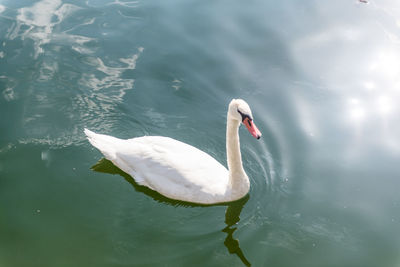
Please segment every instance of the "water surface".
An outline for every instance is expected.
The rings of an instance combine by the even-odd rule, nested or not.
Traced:
[[[0,266],[250,266],[399,266],[400,189],[400,108],[400,5],[395,0],[371,1],[367,4],[356,1],[254,1],[250,3],[225,1],[146,1],[72,0],[12,1],[2,0],[0,8]],[[169,200],[136,185],[132,179],[108,162],[84,139],[83,128],[124,138],[146,135],[169,136],[200,148],[225,165],[225,131],[226,109],[230,99],[241,97],[250,104],[258,127],[264,134],[260,141],[253,139],[244,129],[240,130],[244,167],[252,182],[249,197],[231,205],[204,207]]]

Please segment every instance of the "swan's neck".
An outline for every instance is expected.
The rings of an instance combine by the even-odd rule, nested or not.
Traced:
[[[232,198],[235,199],[241,198],[247,194],[249,189],[249,180],[243,168],[240,147],[239,135],[238,130],[240,125],[239,121],[229,118],[228,114],[227,125],[226,139],[227,157],[227,161],[229,173],[229,177],[231,185],[232,191]]]

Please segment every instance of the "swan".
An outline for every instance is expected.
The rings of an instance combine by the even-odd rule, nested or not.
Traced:
[[[110,136],[96,133],[84,128],[84,131],[90,143],[99,150],[109,160],[125,172],[132,176],[139,185],[145,186],[171,199],[200,204],[214,204],[230,202],[240,199],[248,194],[250,187],[249,179],[243,168],[242,163],[238,130],[242,122],[254,138],[260,139],[261,133],[254,123],[252,113],[248,104],[243,99],[233,99],[229,104],[227,116],[226,141],[227,163],[228,169],[208,154],[190,145],[168,137],[158,136],[145,136],[125,140]]]

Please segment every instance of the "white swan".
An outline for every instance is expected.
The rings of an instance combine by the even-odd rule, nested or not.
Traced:
[[[101,151],[105,157],[125,172],[131,175],[138,184],[148,187],[171,199],[203,204],[214,204],[235,201],[247,195],[250,187],[250,182],[243,168],[242,163],[238,131],[241,121],[257,140],[262,136],[254,123],[251,111],[247,103],[240,99],[233,99],[229,105],[227,117],[226,143],[228,170],[216,160],[204,152],[194,147],[171,138],[158,136],[147,136],[123,140],[107,135],[97,134],[89,130],[84,129],[90,143]]]

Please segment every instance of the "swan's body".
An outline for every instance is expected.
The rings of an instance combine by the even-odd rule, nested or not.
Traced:
[[[209,204],[228,202],[242,198],[248,193],[250,186],[249,180],[242,166],[238,129],[242,120],[254,137],[260,138],[261,134],[252,121],[251,112],[246,102],[234,99],[229,106],[227,125],[227,155],[229,171],[216,160],[204,152],[194,147],[171,138],[158,136],[146,136],[125,140],[97,133],[84,129],[90,143],[101,151],[105,157],[125,172],[131,175],[138,184],[148,187],[167,197],[194,203]]]

